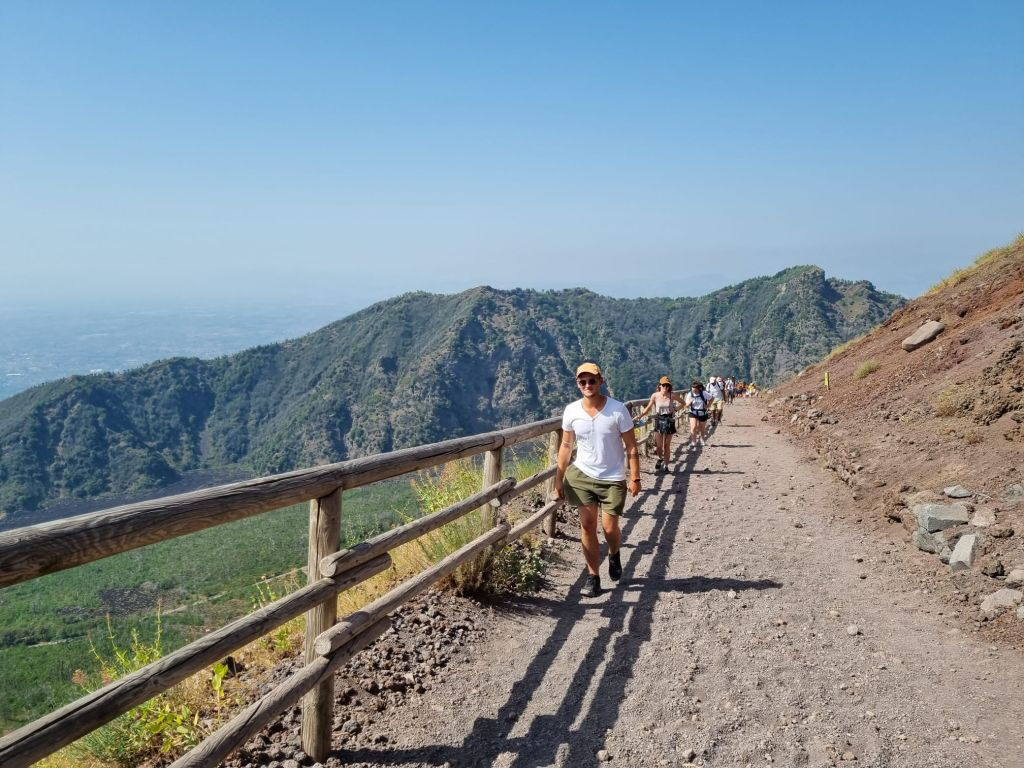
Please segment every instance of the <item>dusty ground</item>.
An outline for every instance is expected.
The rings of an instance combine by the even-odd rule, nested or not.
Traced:
[[[451,653],[444,670],[388,707],[361,702],[339,712],[332,765],[385,766],[591,766],[603,759],[620,766],[788,766],[807,765],[1024,767],[1024,733],[1021,729],[1024,652],[1006,645],[988,645],[967,616],[952,616],[946,598],[933,593],[930,581],[947,578],[939,572],[919,581],[907,576],[907,561],[917,556],[892,530],[867,528],[839,512],[849,509],[851,490],[762,420],[758,404],[738,401],[704,453],[682,457],[673,474],[653,475],[647,462],[644,491],[626,512],[622,581],[597,600],[581,599],[582,562],[571,526],[563,523],[550,585],[542,594],[495,606],[482,631]],[[261,748],[243,764],[288,768],[312,762],[294,748],[295,731],[283,725],[261,738],[260,746],[285,746],[272,761]],[[345,732],[350,719],[359,723],[358,733]]]

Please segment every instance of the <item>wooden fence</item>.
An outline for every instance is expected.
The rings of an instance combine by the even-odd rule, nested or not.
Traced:
[[[214,766],[302,698],[302,747],[315,760],[322,761],[330,751],[334,672],[388,629],[391,612],[487,549],[504,547],[543,522],[547,535],[554,535],[557,503],[550,501],[512,528],[502,509],[508,502],[542,483],[551,490],[561,433],[559,417],[501,430],[124,506],[0,534],[0,588],[161,541],[305,501],[310,503],[307,585],[179,649],[158,660],[0,738],[0,764],[6,768],[26,767],[89,733],[299,615],[305,614],[305,667],[245,709],[175,763],[172,768]],[[484,454],[482,491],[449,507],[339,551],[343,491],[478,454]],[[489,509],[491,526],[486,533],[354,613],[337,620],[337,594],[391,567],[391,550],[478,508]],[[548,468],[522,481],[501,478],[504,448],[548,434]],[[638,439],[649,451],[650,426],[638,428]],[[626,403],[634,412],[645,400]]]

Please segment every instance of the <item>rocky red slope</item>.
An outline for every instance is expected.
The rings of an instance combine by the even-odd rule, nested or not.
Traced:
[[[1024,239],[1022,235],[1012,245],[991,251],[893,314],[885,323],[767,394],[768,416],[809,446],[851,487],[855,513],[865,525],[878,529],[895,527],[922,566],[935,568],[929,585],[970,610],[960,611],[980,630],[1024,642],[1024,609],[1018,601],[1023,595],[1002,593],[1008,607],[997,608],[984,600],[1004,588],[1024,593],[1024,448]],[[931,320],[942,324],[942,332],[909,352],[903,342]]]

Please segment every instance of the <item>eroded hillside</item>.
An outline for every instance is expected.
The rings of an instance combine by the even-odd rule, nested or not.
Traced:
[[[780,426],[810,443],[826,464],[851,486],[862,520],[873,527],[903,526],[899,538],[917,549],[938,578],[929,579],[928,588],[946,590],[953,601],[966,603],[984,629],[1024,639],[1024,621],[1017,621],[1012,610],[984,610],[982,600],[1001,588],[1021,589],[1024,573],[1024,241],[1022,236],[1007,248],[994,249],[893,314],[884,324],[778,387],[771,395],[769,411]],[[943,330],[929,342],[908,351],[902,342],[931,320],[942,324]],[[967,556],[966,567],[957,567],[957,546],[963,538],[959,553]],[[831,388],[823,387],[826,370]],[[945,521],[928,516],[949,515]]]

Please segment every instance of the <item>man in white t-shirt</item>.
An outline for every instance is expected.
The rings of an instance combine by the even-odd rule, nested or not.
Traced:
[[[619,550],[621,541],[619,518],[624,508],[627,488],[626,461],[628,455],[629,474],[628,491],[635,497],[640,491],[639,455],[635,439],[633,420],[623,403],[601,394],[603,379],[600,367],[594,363],[584,363],[576,370],[576,380],[583,397],[565,407],[562,424],[563,436],[558,455],[558,465],[554,482],[554,492],[557,498],[565,498],[570,505],[578,509],[581,528],[581,542],[589,575],[581,593],[588,597],[598,596],[602,591],[599,577],[600,547],[597,532],[598,508],[602,511],[601,519],[609,554],[609,576],[614,582],[618,580],[622,572]],[[574,441],[577,447],[576,458],[569,467]]]

